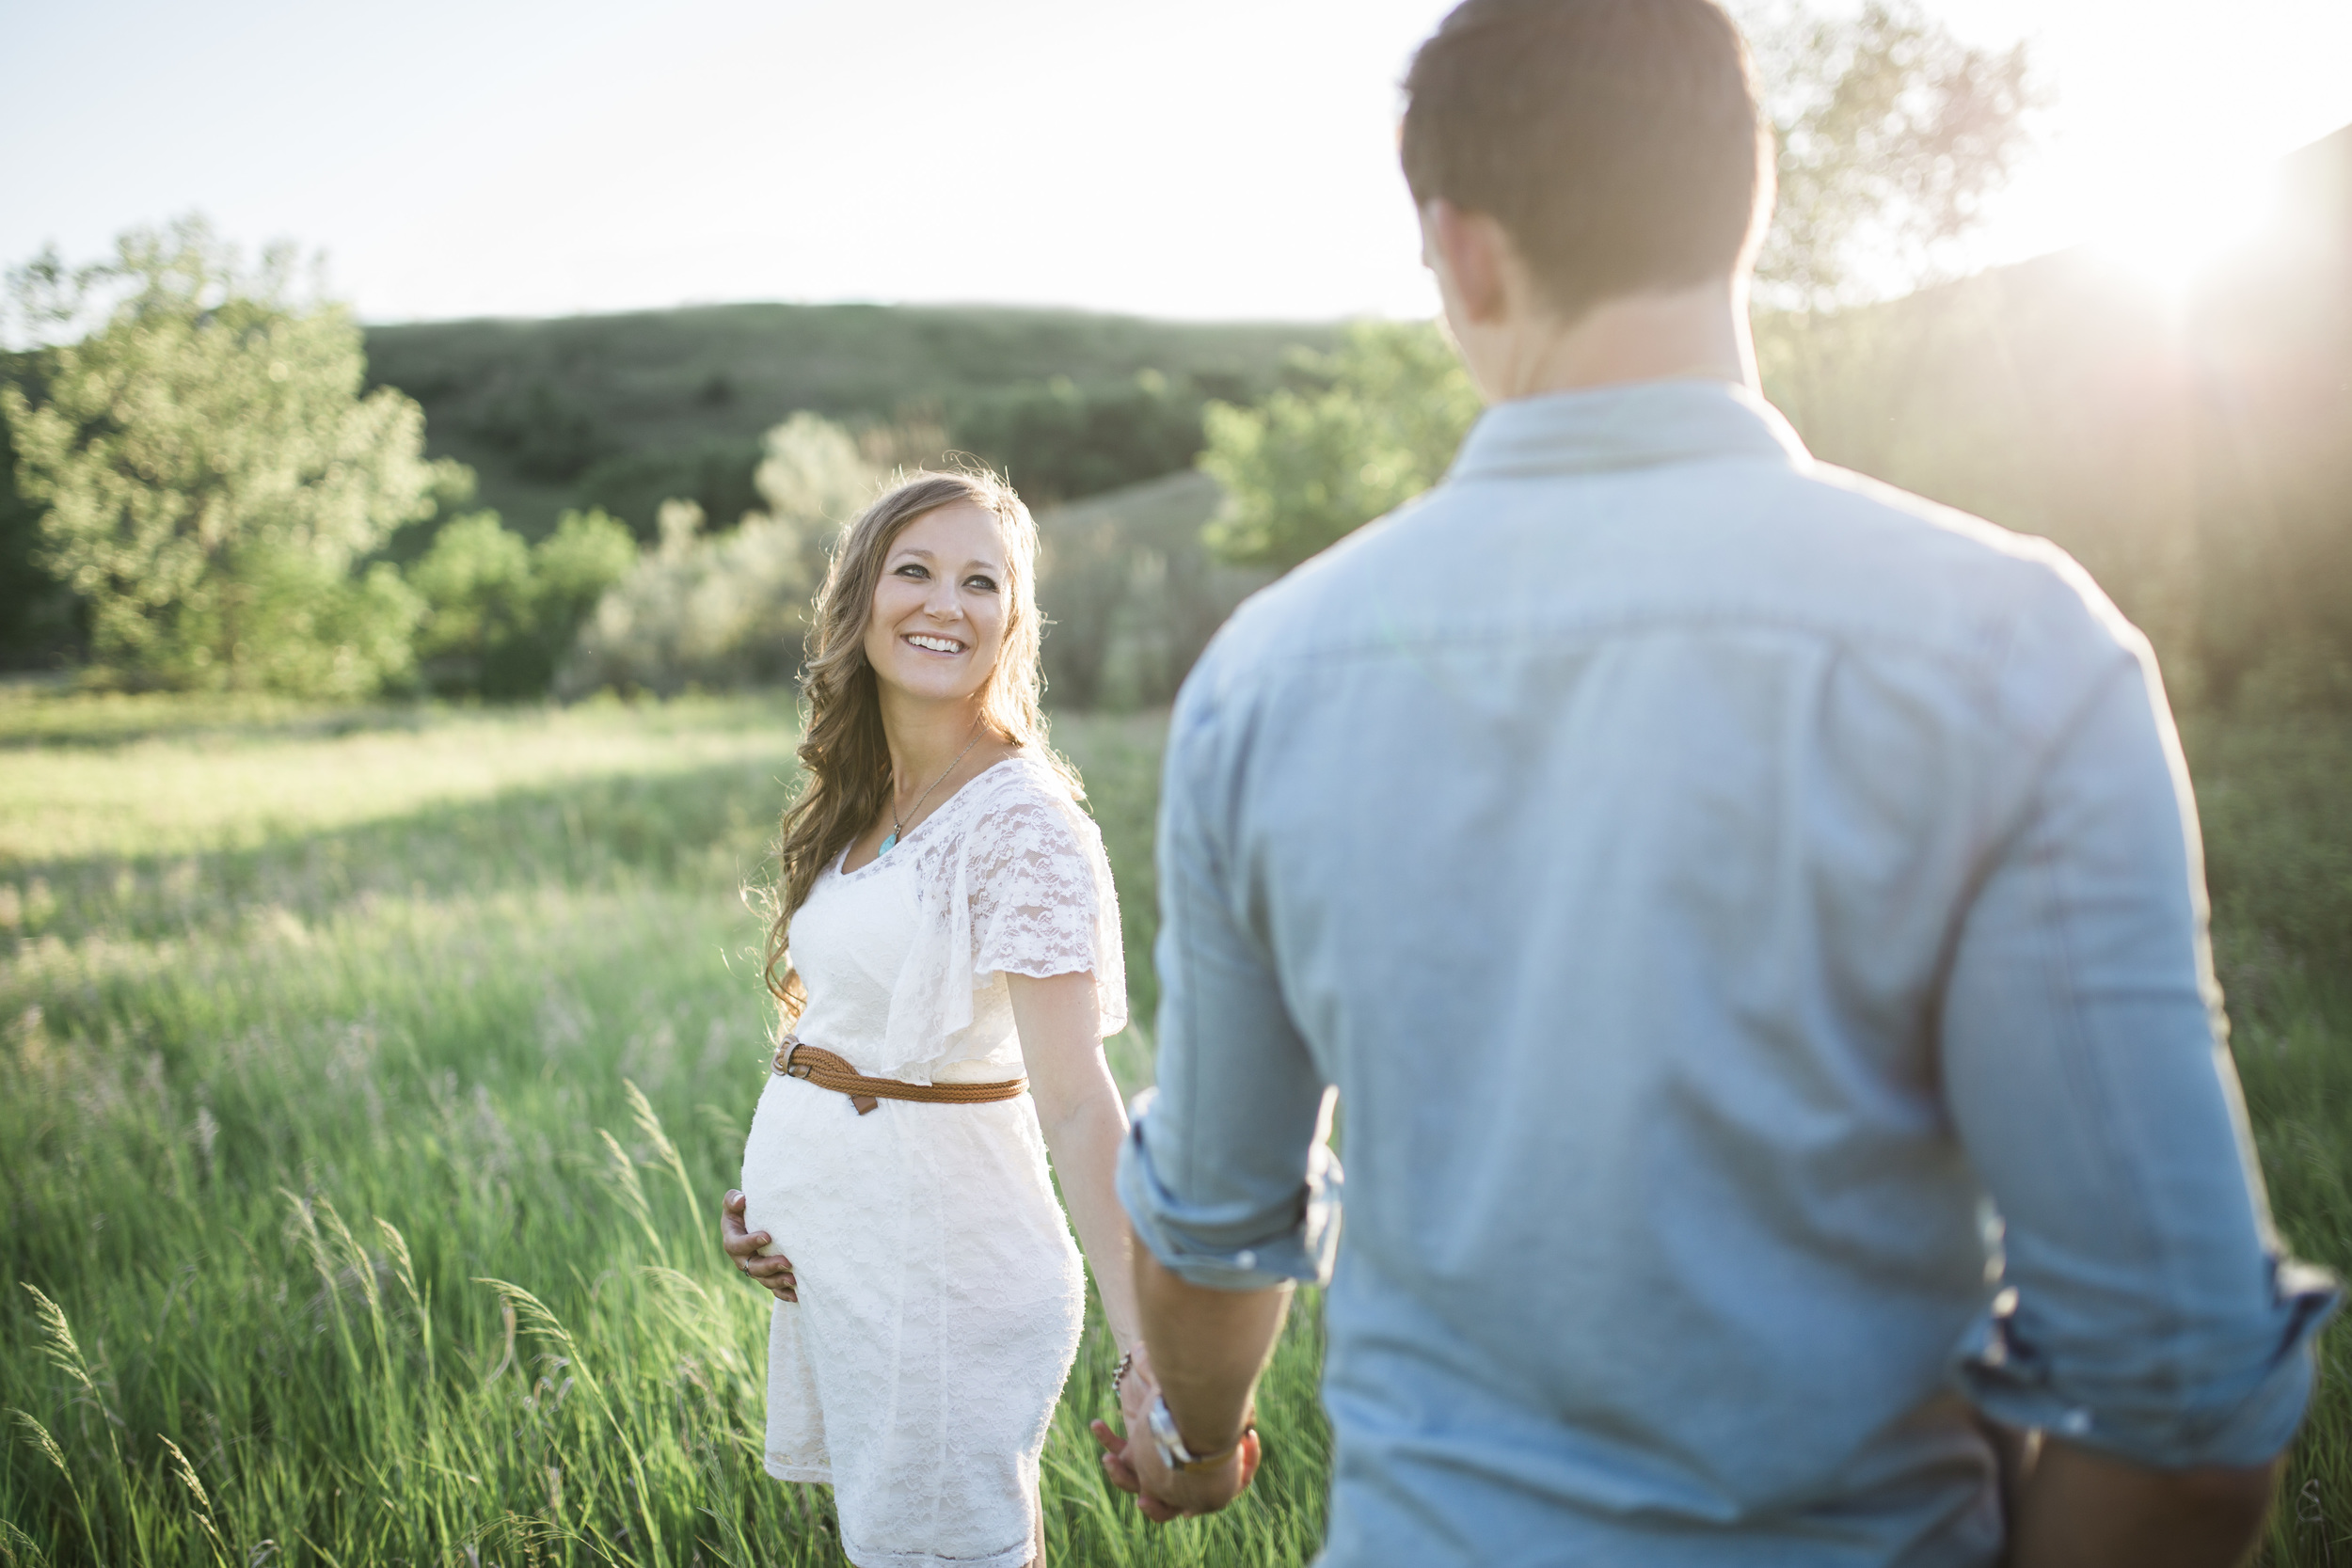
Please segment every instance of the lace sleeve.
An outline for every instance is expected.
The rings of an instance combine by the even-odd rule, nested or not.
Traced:
[[[1105,1038],[1124,1028],[1127,1019],[1122,944],[1115,891],[1098,831],[1049,771],[1016,763],[980,781],[969,828],[952,834],[926,834],[914,850],[918,910],[915,939],[894,984],[884,1037],[869,1072],[925,1084],[943,1049],[974,1022],[976,991],[999,972],[1039,977],[1090,971],[1094,978],[1100,1034]]]
[[[1126,1023],[1123,963],[1116,895],[1098,829],[1073,803],[1026,788],[994,805],[973,828],[968,888],[974,978],[999,972],[1038,977],[1084,972],[1094,974],[1104,1035],[1114,1034]]]

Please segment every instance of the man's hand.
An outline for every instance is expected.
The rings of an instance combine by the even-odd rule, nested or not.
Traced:
[[[1146,1430],[1129,1442],[1129,1458],[1139,1485],[1139,1503],[1147,1499],[1180,1516],[1197,1516],[1216,1512],[1227,1506],[1251,1484],[1262,1456],[1262,1443],[1253,1427],[1246,1431],[1237,1448],[1220,1465],[1205,1469],[1169,1470]]]
[[[1147,1374],[1185,1428],[1187,1448],[1209,1453],[1253,1424],[1254,1387],[1280,1333],[1292,1294],[1289,1284],[1260,1290],[1233,1291],[1192,1285],[1167,1269],[1145,1246],[1133,1249],[1136,1300],[1145,1336],[1157,1359]],[[1104,1465],[1116,1484],[1136,1493],[1142,1512],[1153,1519],[1210,1513],[1224,1507],[1251,1483],[1263,1450],[1253,1432],[1243,1437],[1237,1449],[1213,1468],[1174,1472],[1161,1461],[1143,1414],[1151,1400],[1140,1386],[1132,1401],[1122,1401],[1127,1435],[1120,1440],[1100,1426],[1095,1434],[1105,1449]]]
[[[1253,1431],[1228,1463],[1212,1471],[1168,1472],[1150,1437],[1146,1412],[1160,1394],[1144,1349],[1139,1348],[1120,1388],[1120,1411],[1124,1436],[1098,1418],[1089,1426],[1103,1450],[1102,1465],[1114,1485],[1136,1497],[1139,1511],[1155,1523],[1215,1512],[1227,1505],[1251,1483],[1263,1450]]]
[[[766,1231],[747,1232],[744,1220],[747,1199],[740,1191],[729,1190],[723,1200],[722,1246],[745,1275],[775,1295],[781,1301],[797,1303],[797,1282],[790,1260],[782,1255],[762,1256],[759,1249],[771,1243],[772,1238]]]

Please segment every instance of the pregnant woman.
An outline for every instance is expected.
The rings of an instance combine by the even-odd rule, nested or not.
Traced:
[[[1049,1152],[1120,1351],[1139,1357],[1125,1222],[1112,1186],[1126,1118],[1100,1045],[1126,1016],[1120,935],[1109,868],[1073,774],[1046,747],[1041,712],[1034,525],[1020,499],[991,475],[923,473],[898,484],[862,514],[841,543],[817,601],[806,684],[805,785],[782,820],[780,906],[769,938],[768,979],[783,1012],[782,1038],[746,1144],[740,1194],[729,1194],[723,1239],[746,1273],[776,1293],[770,1336],[766,1468],[781,1480],[833,1484],[846,1555],[862,1568],[1014,1568],[1042,1560],[1038,1469],[1049,1422],[1079,1342],[1085,1294],[1080,1261],[1047,1170]],[[1136,1405],[1145,1374],[1122,1358],[1123,1404]]]

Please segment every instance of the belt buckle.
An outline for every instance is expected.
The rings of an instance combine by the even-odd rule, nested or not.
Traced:
[[[776,1070],[787,1076],[802,1080],[808,1080],[812,1070],[811,1067],[795,1065],[793,1058],[802,1043],[795,1038],[787,1039],[786,1048],[776,1064]]]

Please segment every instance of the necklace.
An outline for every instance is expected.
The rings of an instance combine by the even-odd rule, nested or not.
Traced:
[[[979,738],[980,721],[976,718],[973,733],[965,747],[923,793],[909,811],[908,816],[914,816],[940,784],[968,754]],[[903,825],[894,804],[892,813],[893,830],[877,849],[877,859],[895,847],[902,835]]]

